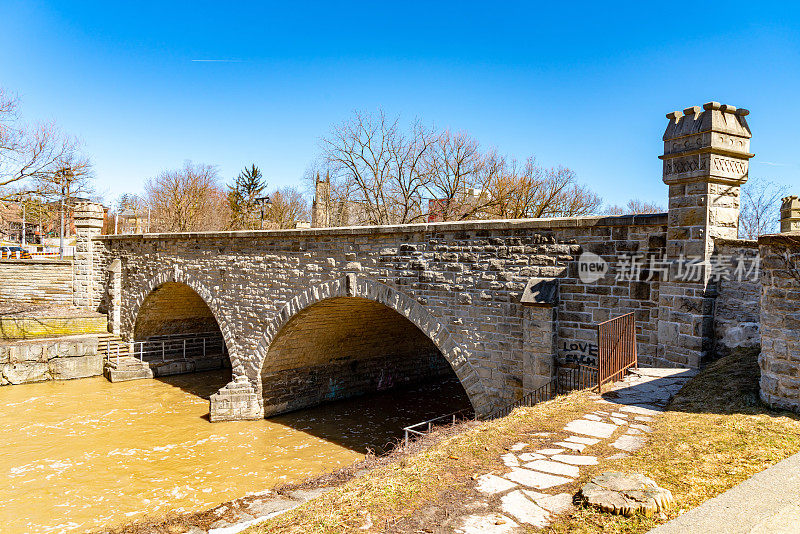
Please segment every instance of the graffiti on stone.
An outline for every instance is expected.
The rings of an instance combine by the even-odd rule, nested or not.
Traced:
[[[597,365],[598,348],[596,344],[588,341],[563,341],[560,349],[560,359],[563,363],[567,363],[587,365]]]

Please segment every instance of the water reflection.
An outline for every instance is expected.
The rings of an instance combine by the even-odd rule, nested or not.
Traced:
[[[171,510],[199,510],[279,483],[297,480],[346,465],[361,458],[367,449],[380,451],[399,437],[402,426],[469,406],[460,384],[452,381],[343,401],[260,421],[209,424],[207,397],[228,381],[229,371],[216,371],[158,379],[112,384],[101,378],[0,388],[0,474],[6,482],[0,488],[0,532],[46,532],[83,531]]]

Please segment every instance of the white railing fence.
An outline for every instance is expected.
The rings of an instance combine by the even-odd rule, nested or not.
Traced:
[[[149,338],[145,341],[136,341],[127,345],[129,346],[128,355],[146,363],[203,358],[216,355],[226,356],[226,347],[222,337],[217,334],[190,334],[186,335],[158,336]],[[106,353],[108,361],[116,357],[117,364],[120,362],[121,352],[119,342],[107,341]],[[116,344],[116,347],[112,347],[112,343]]]

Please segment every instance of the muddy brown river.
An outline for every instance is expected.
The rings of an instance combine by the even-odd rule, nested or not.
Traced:
[[[215,423],[208,422],[208,395],[224,385],[230,376],[221,371],[113,384],[101,378],[0,387],[0,475],[4,482],[0,487],[0,533],[83,532],[127,522],[148,514],[199,510],[286,482],[292,482],[361,460],[368,448],[379,451],[401,436],[401,427],[470,406],[459,384],[453,381],[351,399],[262,421]]]

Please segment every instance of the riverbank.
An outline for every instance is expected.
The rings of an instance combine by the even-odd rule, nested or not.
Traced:
[[[399,445],[386,454],[381,455],[367,454],[364,459],[343,468],[295,483],[281,484],[267,490],[249,494],[244,497],[223,503],[211,509],[194,513],[170,513],[141,520],[114,528],[99,530],[97,534],[140,534],[185,533],[198,534],[212,531],[231,532],[245,529],[247,524],[255,521],[260,522],[266,518],[291,510],[372,471],[398,463],[402,463],[426,450],[437,446],[444,440],[479,424],[474,421],[466,421],[455,425],[440,428],[405,446]]]
[[[419,385],[412,388],[391,390],[367,397],[359,397],[258,421],[215,423],[208,422],[208,396],[230,381],[229,369],[127,382],[111,383],[101,377],[0,387],[0,449],[0,475],[7,482],[0,487],[0,533],[36,532],[40,533],[87,532],[164,514],[201,512],[247,495],[253,496],[281,484],[303,481],[362,460],[369,449],[379,454],[400,437],[402,427],[460,407],[468,402],[458,382]]]
[[[549,525],[541,529],[528,526],[528,530],[555,533],[580,532],[642,533],[673,518],[732,487],[756,473],[800,451],[800,416],[772,410],[759,403],[757,389],[759,372],[754,352],[738,352],[709,366],[682,389],[662,413],[632,417],[602,443],[592,444],[585,454],[598,459],[597,465],[581,465],[580,476],[558,487],[559,493],[573,495],[592,476],[608,470],[636,471],[647,475],[672,492],[678,506],[651,518],[614,516],[578,506],[564,506],[549,513]],[[480,423],[473,422],[432,435],[412,450],[397,451],[383,458],[373,458],[339,472],[345,475],[308,480],[306,489],[325,489],[324,495],[247,529],[249,534],[371,532],[459,532],[467,515],[502,509],[500,494],[487,496],[486,475],[503,475],[509,472],[510,455],[518,458],[561,438],[566,425],[581,417],[611,417],[606,399],[600,401],[591,393],[583,390],[530,408],[519,408],[503,419]],[[192,528],[209,528],[184,517],[182,521],[153,521],[138,530],[119,530],[115,532],[203,532]],[[638,439],[646,445],[626,453],[612,445],[625,436]],[[515,522],[506,516],[498,516],[495,532],[516,532]],[[297,485],[274,489],[273,497],[305,487]]]

